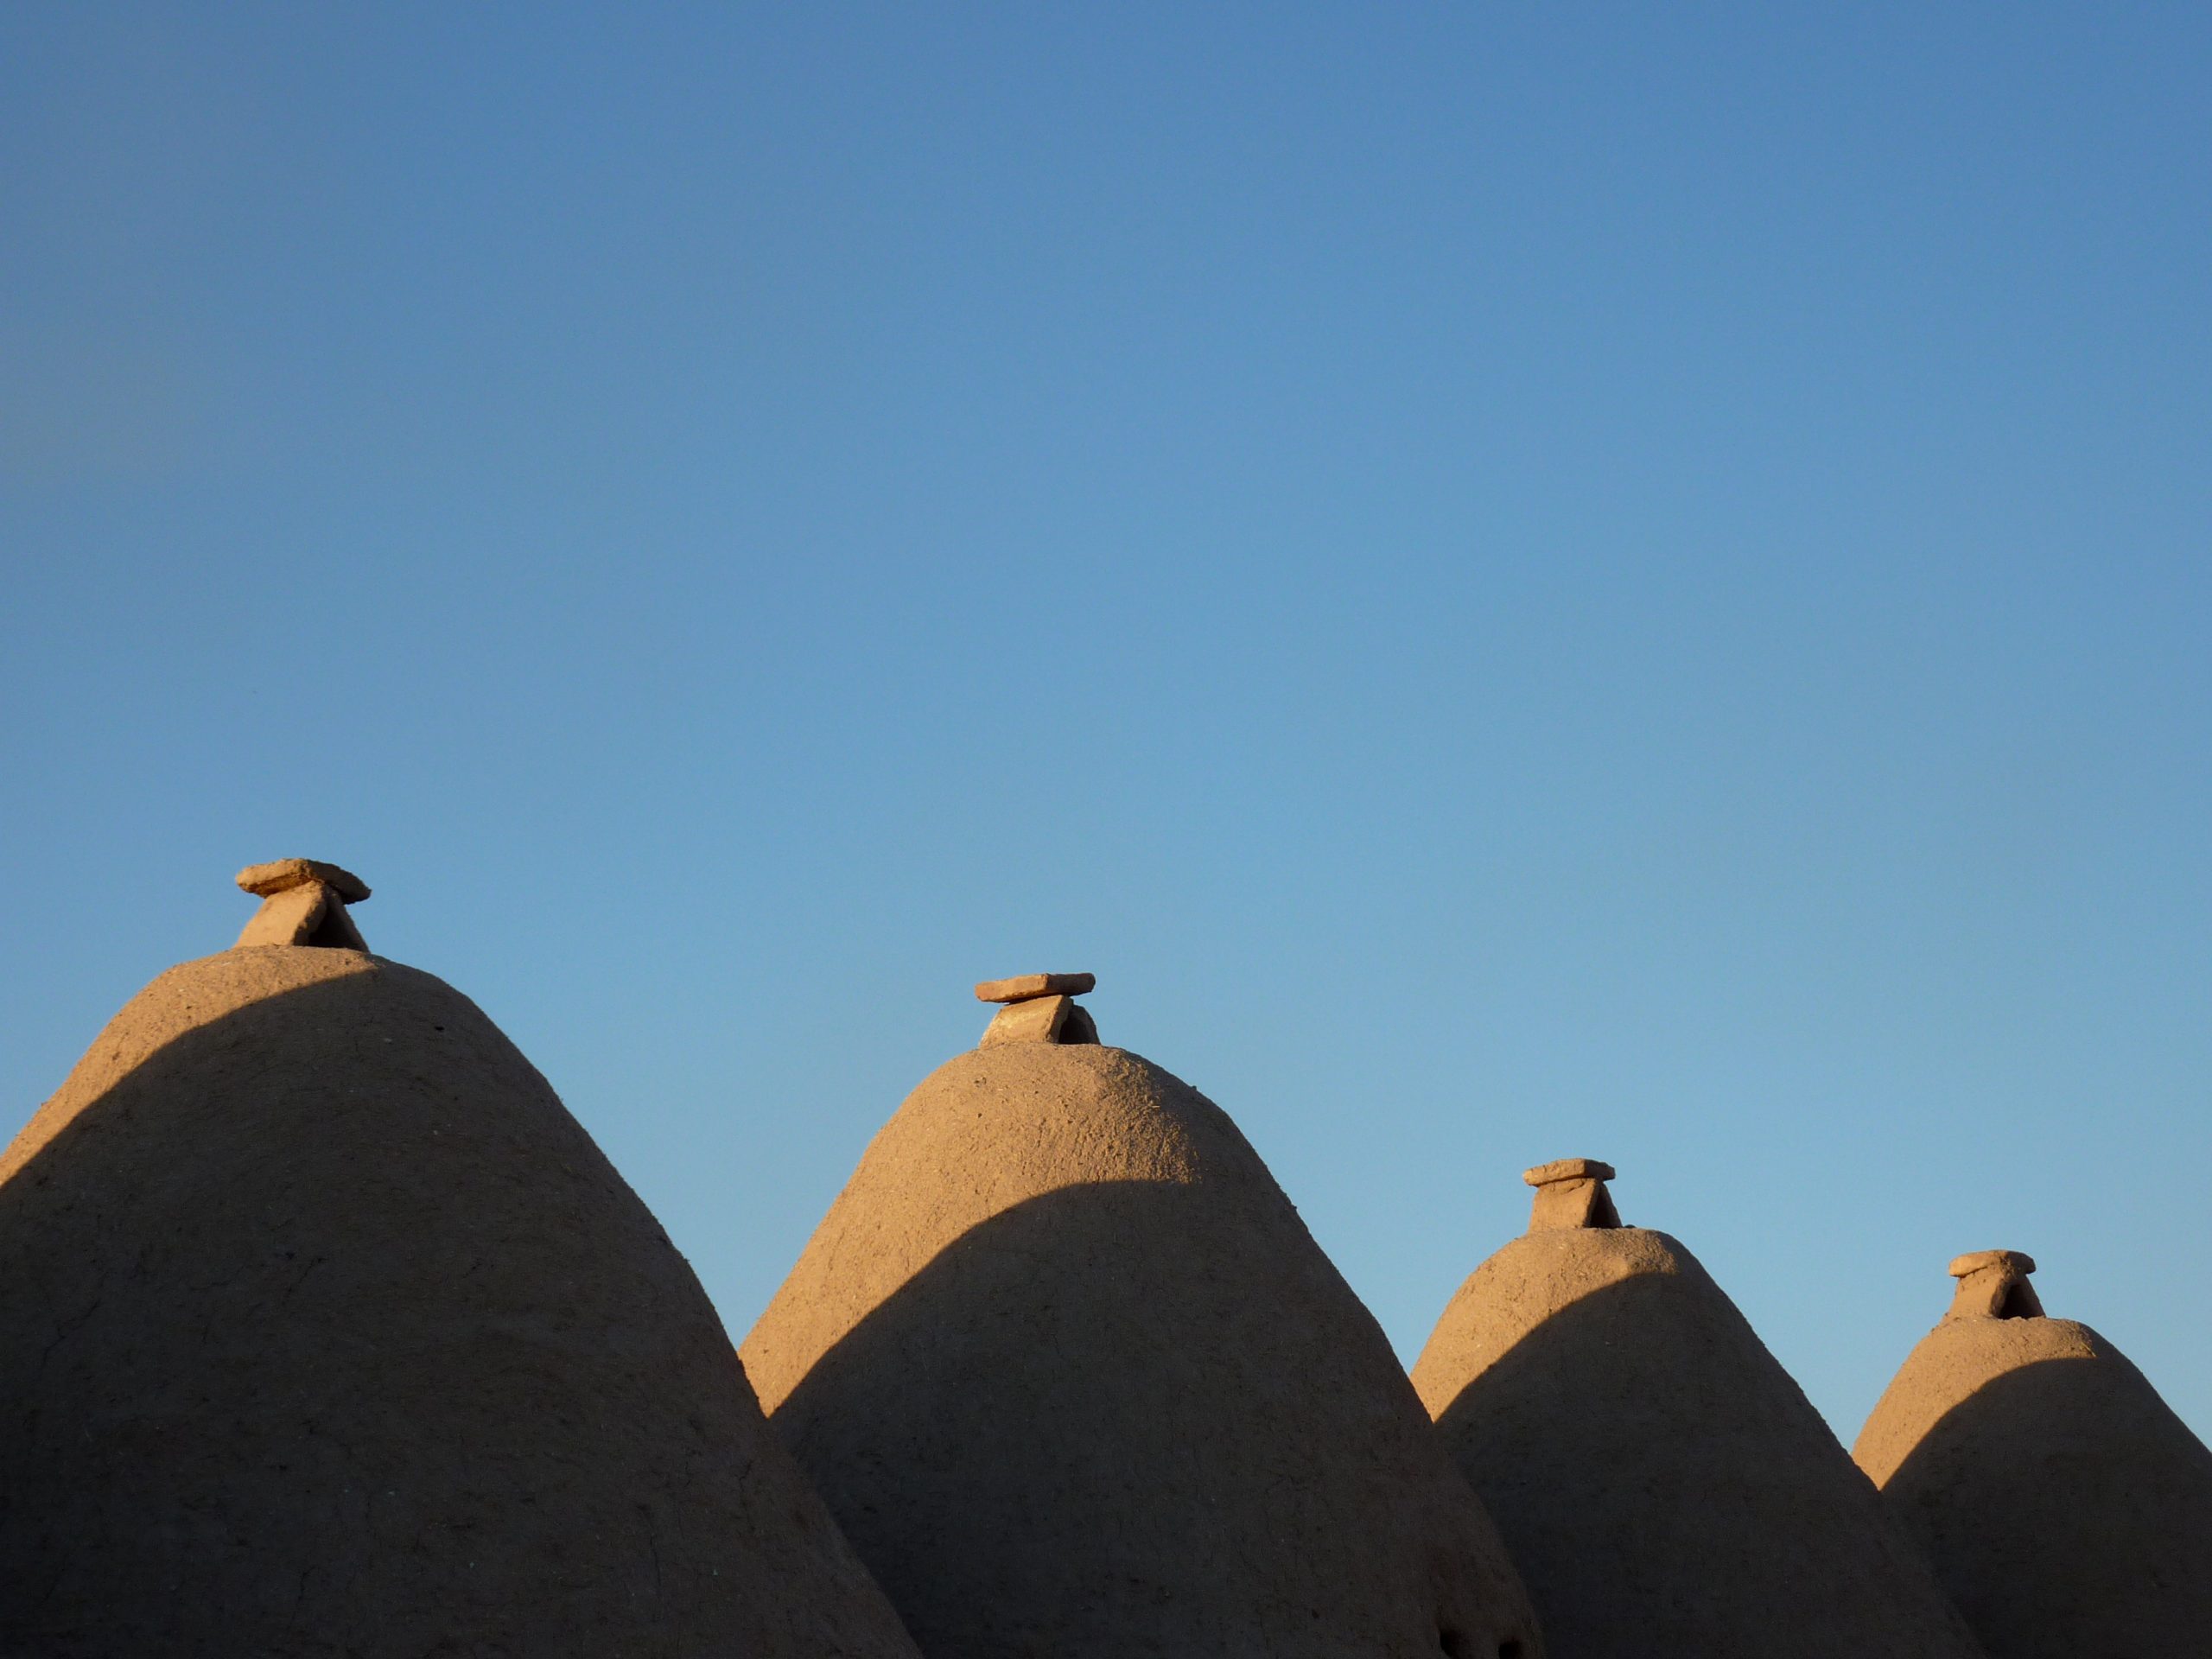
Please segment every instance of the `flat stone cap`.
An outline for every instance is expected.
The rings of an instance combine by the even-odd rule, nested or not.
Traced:
[[[1536,1187],[1567,1180],[1590,1179],[1608,1181],[1617,1178],[1614,1167],[1600,1160],[1584,1158],[1570,1158],[1546,1163],[1525,1171],[1522,1179],[1527,1185]]]
[[[1080,995],[1094,989],[1096,978],[1090,973],[1058,974],[1038,973],[981,982],[974,988],[977,1000],[988,1003],[1012,1004],[1050,995]]]
[[[1998,1249],[1975,1252],[1958,1256],[1950,1262],[1948,1270],[1949,1276],[1961,1279],[1989,1268],[2008,1267],[2022,1274],[2034,1274],[2037,1266],[2030,1255],[2018,1251]]]
[[[339,899],[350,904],[368,899],[372,891],[359,877],[334,864],[302,858],[291,858],[247,867],[236,876],[237,886],[249,893],[267,897],[318,881],[330,887]]]

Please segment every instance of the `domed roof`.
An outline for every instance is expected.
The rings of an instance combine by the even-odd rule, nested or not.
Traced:
[[[1902,1530],[1887,1516],[1810,1403],[1688,1249],[1665,1233],[1621,1225],[1605,1184],[1613,1170],[1592,1160],[1567,1160],[1528,1172],[1535,1191],[1532,1230],[1483,1262],[1449,1302],[1412,1375],[1459,1465],[1489,1507],[1518,1564],[1555,1651],[1587,1659],[1690,1654],[1706,1659],[1862,1659],[1868,1655],[1971,1659],[1977,1649]]]
[[[713,1309],[682,1256],[537,1072],[470,1001],[433,976],[346,947],[253,944],[170,969],[127,1005],[0,1160],[0,1650],[57,1654],[740,1654],[914,1659],[896,1618],[766,1427]],[[365,896],[313,872],[273,889],[248,934],[358,938],[343,906]]]
[[[1385,1339],[1227,1115],[1190,1086],[1136,1054],[1100,1045],[1080,1008],[1022,1010],[1073,995],[1040,986],[1007,1003],[985,1047],[957,1057],[924,1081],[877,1136],[741,1352],[764,1404],[929,1655],[1129,1659],[1131,1656],[1266,1652],[1281,1659],[1534,1657],[1540,1650],[1522,1590],[1480,1506],[1449,1467]]]
[[[2212,1647],[2212,1455],[2125,1356],[2087,1325],[2044,1316],[2025,1278],[2035,1264],[2017,1252],[1980,1252],[1951,1264],[1959,1285],[1951,1312],[1914,1348],[1862,1430],[1853,1453],[1889,1506],[1923,1543],[1942,1580],[1994,1659],[2050,1659],[2100,1652],[2141,1659],[2196,1659]]]

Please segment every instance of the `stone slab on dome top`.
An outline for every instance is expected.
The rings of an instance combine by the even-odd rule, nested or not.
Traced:
[[[2023,1252],[2004,1249],[1993,1249],[1970,1253],[1958,1256],[1950,1262],[1948,1270],[1949,1276],[1960,1279],[1991,1268],[2007,1268],[2022,1274],[2033,1274],[2037,1268],[2032,1257]]]
[[[981,982],[975,987],[976,999],[988,1003],[1013,1004],[1049,996],[1073,996],[1085,994],[1095,988],[1096,976],[1090,973],[1056,974],[1037,973]]]
[[[1617,1173],[1613,1166],[1600,1160],[1585,1158],[1569,1158],[1548,1162],[1524,1171],[1522,1178],[1527,1185],[1535,1187],[1571,1180],[1589,1179],[1608,1181],[1616,1178]]]
[[[329,887],[336,897],[346,903],[359,903],[370,898],[371,889],[357,876],[335,864],[304,858],[291,858],[250,866],[238,873],[237,884],[245,892],[265,898],[316,882]]]

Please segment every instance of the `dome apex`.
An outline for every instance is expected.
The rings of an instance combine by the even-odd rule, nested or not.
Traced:
[[[367,951],[365,942],[347,912],[346,904],[366,901],[372,891],[359,877],[334,864],[303,858],[290,858],[246,867],[235,879],[243,891],[263,898],[264,903],[240,935],[237,947],[310,946]]]
[[[1003,1005],[986,1031],[979,1046],[988,1048],[1007,1043],[1034,1042],[1068,1045],[1096,1045],[1100,1039],[1090,1014],[1072,1000],[1095,988],[1096,977],[1091,973],[1034,973],[977,983],[974,991],[979,1001]]]
[[[2037,1270],[2034,1260],[2024,1253],[2004,1249],[1973,1252],[1953,1259],[1947,1271],[1958,1283],[1948,1319],[1978,1318],[2043,1318],[2044,1311],[2027,1277]]]
[[[1536,1189],[1531,1212],[1530,1231],[1583,1228],[1611,1229],[1623,1225],[1605,1183],[1615,1178],[1615,1167],[1603,1161],[1585,1157],[1554,1160],[1523,1172],[1523,1182]]]

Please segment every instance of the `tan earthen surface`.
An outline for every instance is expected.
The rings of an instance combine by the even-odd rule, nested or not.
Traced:
[[[1911,1352],[1862,1430],[1853,1452],[1890,1508],[1924,1545],[1942,1581],[1994,1659],[2074,1659],[2093,1655],[2133,1659],[2200,1659],[2212,1650],[2212,1456],[2126,1357],[2088,1326],[2060,1319],[1946,1317]]]
[[[1904,1531],[1887,1516],[1815,1411],[1714,1281],[1677,1240],[1645,1228],[1585,1227],[1539,1230],[1513,1241],[1481,1265],[1451,1300],[1414,1370],[1413,1380],[1459,1466],[1488,1505],[1517,1561],[1555,1654],[1592,1659],[1974,1659],[1977,1648]]]
[[[430,976],[352,951],[297,947],[238,950],[170,970],[124,1007],[0,1162],[0,1653],[55,1659],[159,1656],[691,1659],[709,1654],[913,1659],[894,1617],[762,1420],[711,1306],[681,1255],[535,1070],[468,1000]]]
[[[1229,1117],[1188,1085],[1135,1054],[1110,1047],[1016,1042],[960,1055],[925,1080],[876,1137],[742,1352],[764,1404],[932,1659],[1234,1655],[1243,1659],[1534,1659],[1540,1649],[1519,1584],[1482,1509],[1448,1465],[1386,1341]]]

